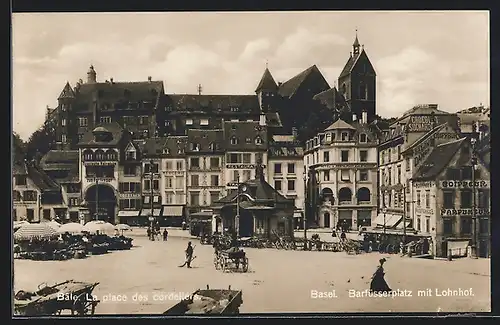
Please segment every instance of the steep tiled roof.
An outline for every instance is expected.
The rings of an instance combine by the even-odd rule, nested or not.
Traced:
[[[396,126],[391,128],[387,130],[382,130],[383,134],[382,136],[381,143],[383,143],[391,140],[404,135],[404,127],[400,124],[396,124]]]
[[[282,97],[286,97],[291,98],[297,91],[302,84],[307,78],[312,73],[317,73],[322,74],[319,70],[316,65],[313,65],[292,78],[285,82],[279,86],[279,93]]]
[[[266,68],[262,77],[255,91],[256,92],[258,92],[262,90],[267,91],[274,91],[278,90],[278,87],[275,81],[268,68]]]
[[[288,142],[274,142],[270,144],[269,149],[269,158],[286,158],[303,157],[304,151],[302,147],[296,143],[286,141]]]
[[[166,141],[166,137],[160,137],[156,138],[150,138],[145,141],[143,148],[142,153],[144,157],[155,157],[162,156]]]
[[[340,119],[339,119],[325,129],[325,131],[329,130],[344,129],[350,129],[355,130],[355,128],[351,125],[344,121]]]
[[[172,112],[180,111],[183,112],[203,112],[208,114],[213,113],[225,113],[244,112],[256,114],[259,114],[260,108],[257,95],[205,95],[183,94],[168,94],[166,98],[166,103],[167,107],[170,107]]]
[[[186,150],[186,153],[198,153],[223,152],[224,150],[223,144],[224,140],[223,129],[209,130],[189,129],[187,133],[188,133],[188,142]]]
[[[427,158],[426,160],[418,170],[413,177],[414,180],[427,180],[436,178],[448,164],[460,148],[465,142],[466,138],[461,138],[461,139],[452,141],[436,146]]]
[[[259,122],[247,121],[226,121],[224,124],[224,143],[223,147],[229,151],[242,151],[263,150],[267,150],[267,128],[260,126]],[[237,144],[231,144],[231,138],[237,138]],[[260,138],[261,143],[257,145],[257,143]]]
[[[443,129],[446,125],[447,124],[441,124],[432,129],[425,134],[419,138],[403,151],[402,153],[408,152],[417,146],[422,143],[434,134],[435,134]]]
[[[167,152],[166,157],[171,158],[178,158],[185,157],[185,154],[187,147],[188,136],[168,136],[165,143],[165,149],[168,149],[168,154]]]
[[[339,111],[340,109],[347,108],[348,106],[345,100],[343,95],[334,87],[330,89],[329,89],[318,94],[313,97],[314,100],[317,100],[330,109]]]
[[[60,189],[58,184],[53,180],[42,170],[32,165],[27,165],[28,176],[39,189],[43,191],[48,190],[58,190]]]
[[[161,95],[163,95],[163,81],[147,81],[143,82],[112,82],[83,84],[77,87],[76,96],[76,108],[81,111],[86,111],[91,108],[91,104],[96,99],[103,103],[135,102],[148,101],[156,104]]]
[[[95,141],[93,131],[90,131],[84,134],[81,140],[77,145],[84,146],[114,146],[118,144],[122,138],[125,131],[118,123],[114,122],[109,124],[97,126],[94,130],[100,127],[102,127],[111,133],[111,137],[110,141]]]
[[[59,99],[63,99],[68,98],[70,99],[75,98],[75,94],[69,83],[70,82],[67,82],[61,93],[58,98]]]
[[[427,105],[417,105],[410,109],[405,112],[396,122],[409,116],[414,115],[429,115],[433,113],[437,115],[452,115],[451,113],[439,110],[437,104],[431,104]]]
[[[74,182],[79,182],[79,155],[78,151],[74,150],[51,150],[41,159],[40,166],[46,174],[52,178],[55,181],[59,183]]]

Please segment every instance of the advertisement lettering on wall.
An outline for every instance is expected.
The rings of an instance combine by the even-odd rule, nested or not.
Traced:
[[[470,181],[454,180],[444,180],[446,181],[441,181],[440,184],[442,188],[474,188],[472,187],[481,188],[489,188],[490,186],[490,181],[484,180],[478,180],[474,182]]]

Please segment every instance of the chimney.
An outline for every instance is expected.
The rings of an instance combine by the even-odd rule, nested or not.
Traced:
[[[112,76],[110,79],[110,83],[113,84],[114,82]]]
[[[295,127],[293,127],[292,130],[292,135],[295,141],[297,139],[298,133],[298,129]]]
[[[278,82],[278,87],[282,85],[284,83],[282,82]]]
[[[362,113],[362,122],[363,124],[367,124],[368,122],[367,112],[365,109]]]
[[[352,122],[355,122],[357,120],[357,116],[358,115],[354,114],[352,116]]]
[[[152,81],[152,77],[150,76],[148,76],[148,82],[151,82]]]

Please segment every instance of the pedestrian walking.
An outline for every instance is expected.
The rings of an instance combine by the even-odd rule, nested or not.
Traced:
[[[168,230],[165,228],[163,232],[163,240],[166,241],[167,241],[168,237]]]
[[[370,285],[370,291],[373,292],[391,292],[392,290],[388,285],[386,281],[385,280],[385,274],[383,266],[387,259],[383,258],[379,260],[379,264],[380,263],[372,277],[372,279]]]
[[[191,268],[191,265],[190,265],[192,261],[195,257],[193,257],[194,249],[190,242],[188,242],[188,245],[185,251],[186,259],[184,263],[178,267],[183,267],[187,265],[187,268]]]

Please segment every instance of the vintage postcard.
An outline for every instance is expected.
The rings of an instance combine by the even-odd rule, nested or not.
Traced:
[[[490,271],[491,237],[489,18],[488,11],[296,12],[14,13],[12,19],[13,82],[12,217],[14,317],[56,315],[213,315],[315,313],[420,312],[473,313],[491,312]]]

